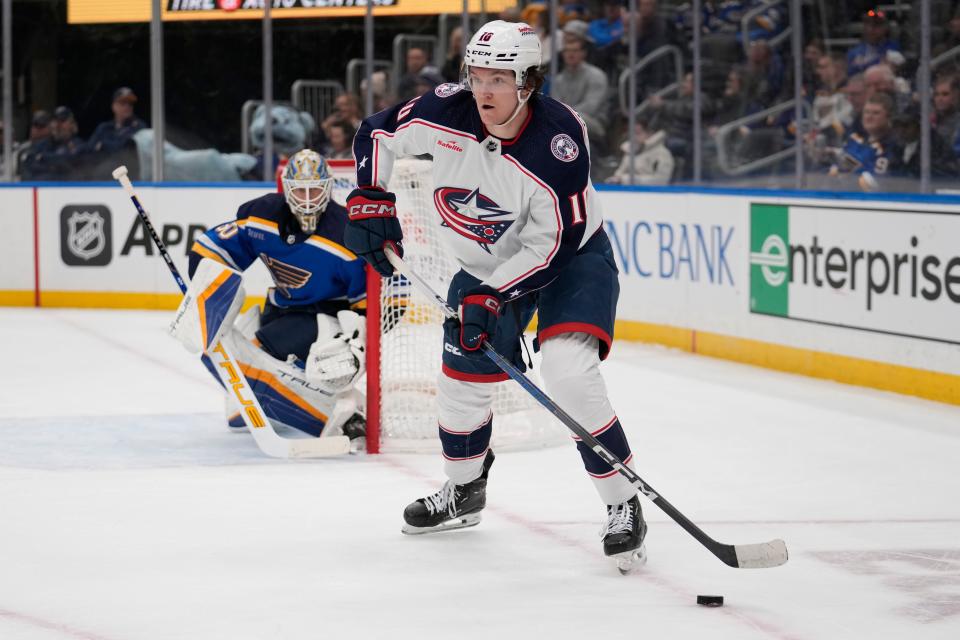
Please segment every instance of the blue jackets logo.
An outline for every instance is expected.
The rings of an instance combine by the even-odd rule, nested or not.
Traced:
[[[112,256],[112,227],[110,209],[104,205],[67,205],[60,212],[61,257],[64,263],[71,266],[105,266],[110,263]]]
[[[504,220],[503,217],[512,215],[510,211],[499,208],[498,204],[488,197],[479,193],[479,188],[472,190],[450,187],[442,187],[435,190],[434,197],[435,205],[443,220],[443,226],[448,227],[460,235],[476,242],[489,253],[489,245],[495,244],[510,227],[515,220]]]

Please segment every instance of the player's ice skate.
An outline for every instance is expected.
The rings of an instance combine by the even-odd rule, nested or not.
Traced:
[[[644,542],[647,526],[643,518],[638,496],[634,495],[629,501],[616,505],[607,505],[608,517],[601,533],[605,555],[614,559],[621,574],[626,574],[646,563],[646,552]]]
[[[470,483],[459,485],[449,481],[436,493],[417,500],[406,507],[403,515],[405,522],[402,528],[403,533],[413,535],[465,528],[479,524],[486,499],[486,487],[489,470],[495,458],[492,450],[488,450],[484,461],[482,475]]]

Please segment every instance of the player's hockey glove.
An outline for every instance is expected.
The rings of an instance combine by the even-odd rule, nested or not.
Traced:
[[[347,206],[349,221],[344,232],[344,243],[349,250],[366,260],[370,265],[384,277],[390,277],[394,271],[384,252],[384,247],[390,245],[401,258],[403,251],[401,242],[403,236],[395,206],[396,196],[392,193],[372,187],[354,189],[347,197]]]
[[[495,289],[487,285],[478,285],[464,293],[460,303],[459,315],[461,320],[460,335],[461,347],[468,351],[477,351],[481,346],[482,342],[493,338],[496,332],[498,321],[501,315],[504,302],[500,293]]]

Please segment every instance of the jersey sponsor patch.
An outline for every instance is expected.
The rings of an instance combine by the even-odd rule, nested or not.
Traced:
[[[470,190],[451,187],[442,187],[435,190],[434,203],[443,220],[443,226],[450,228],[460,235],[476,242],[489,253],[488,245],[495,244],[510,227],[515,220],[504,220],[503,216],[510,216],[511,212],[501,209],[498,204],[488,197],[479,193],[479,189]]]
[[[441,98],[445,98],[453,95],[459,92],[462,88],[459,84],[453,83],[445,83],[435,87],[435,95]]]
[[[579,154],[579,150],[578,146],[570,136],[566,134],[558,134],[551,140],[551,150],[554,156],[558,159],[565,162],[571,162],[577,158]]]

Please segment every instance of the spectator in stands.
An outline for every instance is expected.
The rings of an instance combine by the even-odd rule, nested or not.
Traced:
[[[342,121],[351,125],[354,129],[358,128],[363,119],[362,108],[359,97],[354,94],[344,92],[340,94],[335,98],[333,106],[333,112],[325,118],[321,125],[322,131],[328,140],[330,136],[328,129],[333,123]]]
[[[114,92],[111,107],[114,116],[112,120],[103,122],[97,126],[87,143],[87,150],[94,153],[101,152],[110,153],[122,150],[129,143],[136,132],[146,127],[146,123],[134,114],[134,106],[137,101],[137,95],[128,87],[120,87]]]
[[[530,3],[521,11],[521,21],[531,26],[536,32],[541,43],[541,58],[543,67],[549,68],[551,59],[562,47],[563,32],[551,33],[549,14],[546,4]]]
[[[50,114],[43,110],[43,108],[33,112],[33,117],[30,118],[30,132],[26,140],[15,146],[13,151],[16,157],[14,163],[24,180],[31,180],[29,167],[32,161],[30,157],[32,152],[36,150],[37,144],[50,137],[52,131]]]
[[[874,8],[866,12],[863,17],[863,38],[860,44],[850,49],[847,54],[847,65],[849,74],[854,75],[865,71],[869,68],[885,61],[889,51],[899,52],[900,48],[898,43],[889,38],[889,27],[885,13]]]
[[[623,0],[603,0],[603,16],[588,23],[588,35],[593,42],[598,52],[607,51],[611,48],[619,45],[625,36],[625,25],[623,17]]]
[[[638,60],[665,45],[675,45],[680,44],[675,25],[660,14],[658,0],[639,0],[636,23],[636,55]],[[672,58],[665,56],[647,66],[637,78],[638,98],[641,101],[656,90],[678,80],[675,76]],[[621,69],[612,68],[611,82],[617,82]],[[629,13],[623,17],[625,30],[629,28]],[[625,47],[628,43],[629,33],[625,39]]]
[[[34,169],[37,153],[43,151],[52,135],[52,118],[46,110],[36,110],[32,116],[28,139],[19,146],[16,151],[17,163],[22,180],[32,180],[39,179]]]
[[[933,118],[933,130],[936,136],[950,144],[957,136],[960,125],[960,81],[954,76],[939,77],[934,85],[933,100],[934,111]]]
[[[69,107],[59,106],[54,112],[51,124],[52,135],[47,144],[44,152],[38,160],[47,179],[58,180],[68,180],[74,177],[78,159],[84,150],[84,142],[78,135],[78,126],[73,113]]]
[[[727,73],[723,94],[716,100],[716,110],[712,125],[708,130],[711,135],[715,135],[717,126],[750,115],[745,93],[743,91],[743,78],[745,71],[740,65],[736,65]]]
[[[946,25],[946,30],[941,39],[932,45],[931,55],[935,57],[947,51],[960,45],[960,4],[954,10]],[[955,58],[952,64],[952,68],[956,70],[957,65]]]
[[[921,134],[919,104],[909,112],[898,115],[893,122],[893,133],[898,145],[902,150],[902,156],[901,161],[904,175],[913,178],[919,178],[921,174],[920,138]],[[951,146],[952,138],[943,138],[939,135],[931,135],[931,161],[930,166],[931,176],[935,178],[951,178],[955,179],[958,174],[958,164],[957,157]]]
[[[60,106],[54,112],[54,116],[50,122],[50,135],[40,140],[33,146],[24,166],[24,178],[30,180],[66,180],[71,178],[76,166],[76,161],[83,148],[83,142],[77,135],[77,126],[72,112],[68,107]]]
[[[666,145],[675,157],[684,158],[692,156],[690,152],[692,144],[692,127],[694,111],[693,104],[694,90],[692,73],[687,73],[684,77],[679,89],[678,95],[674,98],[665,98],[655,95],[650,98],[648,102],[656,117],[657,126],[665,130],[666,134]],[[705,121],[712,119],[716,109],[716,105],[708,96],[701,94],[702,100],[702,114]]]
[[[389,80],[387,73],[381,70],[373,73],[371,77],[371,85],[373,96],[373,113],[379,112],[395,103],[396,101],[388,90]],[[361,80],[360,88],[362,104],[366,105],[366,98],[368,87],[367,78]]]
[[[894,99],[898,111],[902,111],[909,107],[912,99],[909,83],[900,82],[889,64],[881,63],[868,68],[864,73],[864,80],[867,100],[877,93],[886,93]]]
[[[563,56],[564,68],[551,83],[551,96],[567,104],[579,113],[586,123],[591,144],[595,149],[599,144],[601,151],[606,135],[607,78],[603,71],[585,61],[586,57],[585,43],[576,38],[568,38],[563,47]]]
[[[564,27],[570,20],[575,20],[584,21],[589,20],[590,16],[589,10],[584,2],[580,0],[561,0],[557,8],[558,24]]]
[[[428,64],[428,53],[420,47],[410,47],[406,54],[406,72],[401,78],[398,85],[398,97],[402,100],[409,100],[423,93],[417,93],[417,86],[423,76],[437,79],[435,83],[439,85],[442,81],[439,70]]]
[[[748,108],[750,112],[755,112],[772,106],[781,101],[784,89],[785,69],[781,58],[766,41],[756,40],[751,43],[747,57],[747,62],[744,75],[744,91],[747,97]]]
[[[572,40],[576,40],[580,42],[588,45],[592,44],[592,39],[589,35],[589,26],[585,21],[573,19],[567,22],[561,30],[564,44]]]
[[[844,89],[846,82],[846,57],[843,53],[835,51],[819,57],[816,68],[819,85],[812,107],[815,130],[812,134],[818,138],[822,136],[821,143],[834,147],[837,141],[843,137],[854,119],[854,109]]]
[[[893,135],[892,124],[895,113],[894,102],[890,95],[880,92],[869,97],[864,107],[861,124],[863,133],[853,132],[847,138],[836,162],[830,169],[831,176],[841,176],[847,173],[856,177],[858,186],[865,191],[877,191],[880,187],[880,181],[885,177],[897,175],[901,172],[902,152]]]
[[[649,118],[638,117],[635,123],[634,132],[635,154],[633,163],[634,167],[634,176],[632,184],[630,180],[630,165],[629,142],[625,141],[620,145],[623,154],[621,162],[614,174],[606,180],[609,184],[663,185],[670,184],[675,164],[674,157],[665,145],[666,132],[652,129]]]
[[[863,74],[858,74],[849,78],[843,89],[844,94],[851,105],[853,113],[852,116],[853,120],[850,126],[851,131],[860,131],[860,127],[862,112],[866,103],[867,95],[866,83]]]
[[[331,123],[328,136],[329,142],[329,146],[325,154],[327,159],[352,159],[352,143],[356,130],[349,122],[342,120]]]
[[[460,79],[460,71],[463,57],[462,56],[464,49],[463,30],[460,25],[452,30],[449,36],[448,50],[444,64],[441,70],[441,75],[446,82],[453,83],[459,83]]]
[[[809,97],[815,95],[822,84],[818,76],[818,67],[821,59],[827,52],[822,41],[818,38],[813,38],[804,46],[802,71],[803,69],[802,87],[803,95]]]

